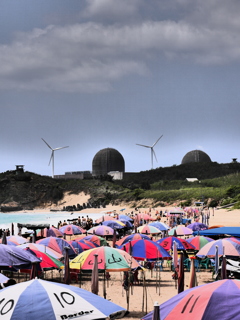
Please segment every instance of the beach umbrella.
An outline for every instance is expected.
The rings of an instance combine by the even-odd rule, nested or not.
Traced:
[[[41,239],[36,242],[37,244],[41,244],[45,245],[63,255],[64,255],[65,251],[65,247],[69,247],[70,248],[69,253],[69,257],[77,256],[74,248],[65,240],[61,238],[55,237],[46,237],[48,238]]]
[[[119,249],[124,250],[130,254],[137,260],[155,260],[159,258],[166,259],[170,259],[172,258],[166,250],[164,249],[154,241],[143,239],[139,240],[136,240],[130,241],[123,245],[119,247]]]
[[[18,269],[23,268],[27,268],[31,267],[32,263],[38,263],[42,261],[33,254],[33,253],[23,250],[19,247],[15,246],[0,244],[0,270],[10,270],[13,268]]]
[[[9,279],[8,277],[1,273],[0,274],[0,284],[7,282]],[[1,285],[0,287],[1,289]]]
[[[146,239],[151,240],[150,237],[150,236],[143,234],[137,233],[133,233],[135,234],[128,235],[122,238],[116,242],[116,246],[117,245],[119,246],[124,244],[128,242],[133,240]]]
[[[186,227],[192,230],[193,231],[199,231],[208,229],[208,226],[202,223],[198,222],[195,222],[190,224]]]
[[[212,241],[214,241],[214,240],[208,237],[202,236],[196,236],[194,237],[190,237],[192,238],[185,239],[188,243],[192,244],[195,248],[195,250],[199,250],[208,243]]]
[[[7,237],[7,241],[9,241],[17,245],[22,245],[20,244],[28,243],[29,241],[29,240],[21,236],[16,235],[14,236],[9,236]]]
[[[123,214],[119,214],[121,215],[118,215],[118,219],[121,220],[126,220],[131,222],[134,220],[132,218],[126,215]]]
[[[137,232],[143,234],[159,234],[161,231],[157,228],[153,226],[151,226],[147,224],[148,225],[144,225],[137,228]]]
[[[91,249],[97,247],[97,245],[96,244],[86,240],[86,242],[83,240],[72,240],[67,242],[69,243],[69,244],[76,249],[78,250],[75,252],[79,253],[83,252],[85,250]]]
[[[157,240],[156,243],[157,243],[161,246],[167,251],[173,249],[173,245],[174,241],[176,242],[177,250],[194,250],[195,248],[194,246],[189,243],[185,240],[177,237],[169,236],[171,237],[167,237]]]
[[[104,246],[108,245],[107,240],[99,236],[95,235],[83,235],[81,236],[80,236],[74,239],[74,240],[78,241],[79,240],[84,240],[84,241],[86,240],[96,244],[99,246]]]
[[[113,235],[114,231],[111,227],[106,226],[102,225],[104,226],[99,226],[93,227],[86,232],[89,234],[95,234],[101,236],[106,236]]]
[[[106,221],[117,220],[113,217],[108,215],[104,215],[106,216],[103,216],[95,220],[96,223],[99,224],[103,222],[104,221]]]
[[[121,229],[125,227],[125,224],[122,222],[118,220],[108,220],[110,221],[106,221],[102,222],[103,227],[104,226],[107,226],[113,229]]]
[[[44,238],[52,236],[55,237],[63,237],[63,233],[58,229],[52,226],[53,227],[47,228],[45,228],[41,230],[37,233],[37,236],[40,237]]]
[[[180,225],[178,226],[173,228],[167,233],[170,235],[174,235],[176,234],[178,236],[190,235],[194,232],[192,230],[184,226]]]
[[[70,263],[70,268],[75,269],[79,269],[83,271],[93,270],[95,255],[98,255],[98,268],[99,272],[108,271],[108,272],[129,271],[130,269],[134,269],[140,267],[136,260],[131,257],[128,253],[118,249],[110,247],[104,246],[97,248],[91,249],[83,252],[73,259]]]
[[[24,250],[28,250],[34,254],[41,260],[40,265],[41,269],[44,271],[56,269],[62,269],[64,268],[64,264],[58,260],[54,258],[50,255],[47,255],[49,254],[36,250],[27,248]]]
[[[239,257],[240,253],[240,248],[239,243],[233,241],[228,239],[219,239],[219,240],[208,242],[205,246],[200,249],[196,256],[202,258],[206,257],[210,258],[214,258],[215,257],[216,245],[218,248],[218,255],[219,257],[223,256],[224,252],[227,257],[233,257],[231,256]]]
[[[86,290],[65,284],[52,282],[39,279],[34,279],[29,281],[19,283],[13,286],[0,290],[0,301],[4,302],[0,306],[2,320],[19,320],[32,319],[36,320],[49,319],[53,320],[68,319],[80,319],[84,320],[105,319],[110,316],[114,318],[114,315],[124,316],[126,309],[125,309]]]
[[[133,224],[132,224],[131,220],[126,220],[121,218],[118,220],[116,220],[121,222],[124,223],[125,227],[129,229],[132,229],[133,228]]]
[[[149,226],[152,226],[160,230],[161,231],[165,231],[170,229],[171,228],[167,225],[165,223],[156,221],[157,222],[153,222],[149,223]]]
[[[185,320],[191,319],[198,320],[209,320],[207,319],[216,320],[239,320],[240,304],[237,302],[240,301],[240,280],[225,279],[206,284],[186,290],[168,300],[160,305],[160,320],[170,320],[174,319]],[[141,318],[145,320],[152,320],[153,311]]]
[[[27,248],[29,248],[33,250],[37,250],[41,252],[46,253],[52,257],[56,259],[60,259],[63,258],[63,254],[60,253],[52,249],[47,246],[42,244],[32,243],[28,243],[24,244],[17,246],[22,249]]]
[[[76,235],[86,233],[86,232],[87,231],[82,228],[78,226],[71,224],[67,224],[69,225],[62,226],[59,230],[62,234],[69,235]]]

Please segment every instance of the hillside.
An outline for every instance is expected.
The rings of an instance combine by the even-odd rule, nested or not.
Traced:
[[[240,178],[238,175],[240,168],[240,163],[221,164],[213,163],[207,164],[201,163],[197,164],[196,163],[189,165],[183,165],[157,169],[138,173],[126,174],[123,180],[111,181],[111,177],[105,176],[95,179],[78,180],[74,179],[69,180],[63,179],[52,179],[51,177],[38,175],[30,172],[18,173],[14,170],[5,172],[0,174],[0,201],[1,211],[20,210],[27,210],[59,203],[66,192],[77,194],[81,192],[90,195],[89,203],[77,204],[72,208],[63,208],[69,210],[80,210],[86,207],[96,207],[103,206],[108,204],[129,203],[133,206],[138,206],[138,204],[148,200],[153,205],[161,205],[177,203],[185,205],[189,205],[196,201],[203,201],[208,204],[214,205],[225,204],[240,201]],[[192,183],[185,180],[190,177],[198,178],[199,181]]]

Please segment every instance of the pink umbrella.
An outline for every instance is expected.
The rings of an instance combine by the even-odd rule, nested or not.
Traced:
[[[176,234],[177,236],[190,235],[194,232],[190,229],[184,226],[179,225],[179,226],[176,227],[172,229],[167,233],[170,235],[174,235]]]
[[[68,235],[74,235],[78,234],[87,233],[85,232],[87,231],[82,228],[78,226],[71,224],[63,226],[59,229],[61,233]]]
[[[114,229],[111,229],[113,228],[106,226],[102,225],[100,226],[92,227],[92,228],[88,230],[88,234],[94,234],[98,235],[103,236],[113,235],[114,231]]]

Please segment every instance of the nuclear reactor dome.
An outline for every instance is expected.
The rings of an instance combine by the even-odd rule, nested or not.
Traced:
[[[182,164],[184,164],[196,162],[211,162],[211,160],[209,156],[204,152],[200,150],[194,150],[189,152],[183,157],[181,165]]]
[[[125,170],[125,164],[123,156],[115,149],[111,148],[105,148],[96,153],[96,154],[93,159],[92,164],[92,175],[95,176],[105,175],[111,171],[115,171],[124,172]]]

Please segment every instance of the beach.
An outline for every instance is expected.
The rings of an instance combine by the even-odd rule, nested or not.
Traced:
[[[153,310],[153,306],[155,301],[159,302],[160,304],[177,294],[177,289],[176,282],[172,277],[173,273],[165,260],[162,271],[148,270],[145,271],[145,283],[146,291],[144,291],[143,278],[140,271],[139,274],[140,284],[136,284],[131,287],[129,293],[129,304],[127,304],[126,293],[125,289],[123,287],[123,273],[110,272],[110,278],[107,282],[106,290],[107,296],[106,298],[115,303],[127,309],[128,308],[129,314],[124,317],[124,319],[132,320],[135,319],[139,319],[147,313]],[[240,226],[240,210],[218,209],[212,209],[211,207],[210,212],[209,226]],[[89,196],[82,193],[77,195],[66,194],[63,201],[57,205],[46,206],[45,208],[37,208],[31,212],[33,214],[39,212],[50,212],[50,210],[60,210],[62,206],[86,203]],[[97,213],[107,214],[113,212],[124,214],[135,212],[135,208],[122,204],[120,205],[109,205],[104,208],[99,208],[95,209],[91,208],[83,210],[79,212],[80,216]],[[201,268],[201,272],[197,272],[197,279],[198,285],[208,283],[213,281],[212,276],[212,271],[209,269],[205,270]],[[174,207],[167,207],[156,208],[146,207],[139,207],[138,212],[147,212],[150,210],[153,217],[156,213],[156,211],[160,212],[161,210],[164,212]],[[81,288],[91,291],[91,281],[86,279],[81,282]],[[184,288],[186,291],[189,287],[189,272],[185,272],[185,281]],[[99,296],[103,296],[103,281],[100,281],[99,290]],[[168,217],[162,217],[162,222],[168,223]],[[73,279],[71,285],[80,286]]]

